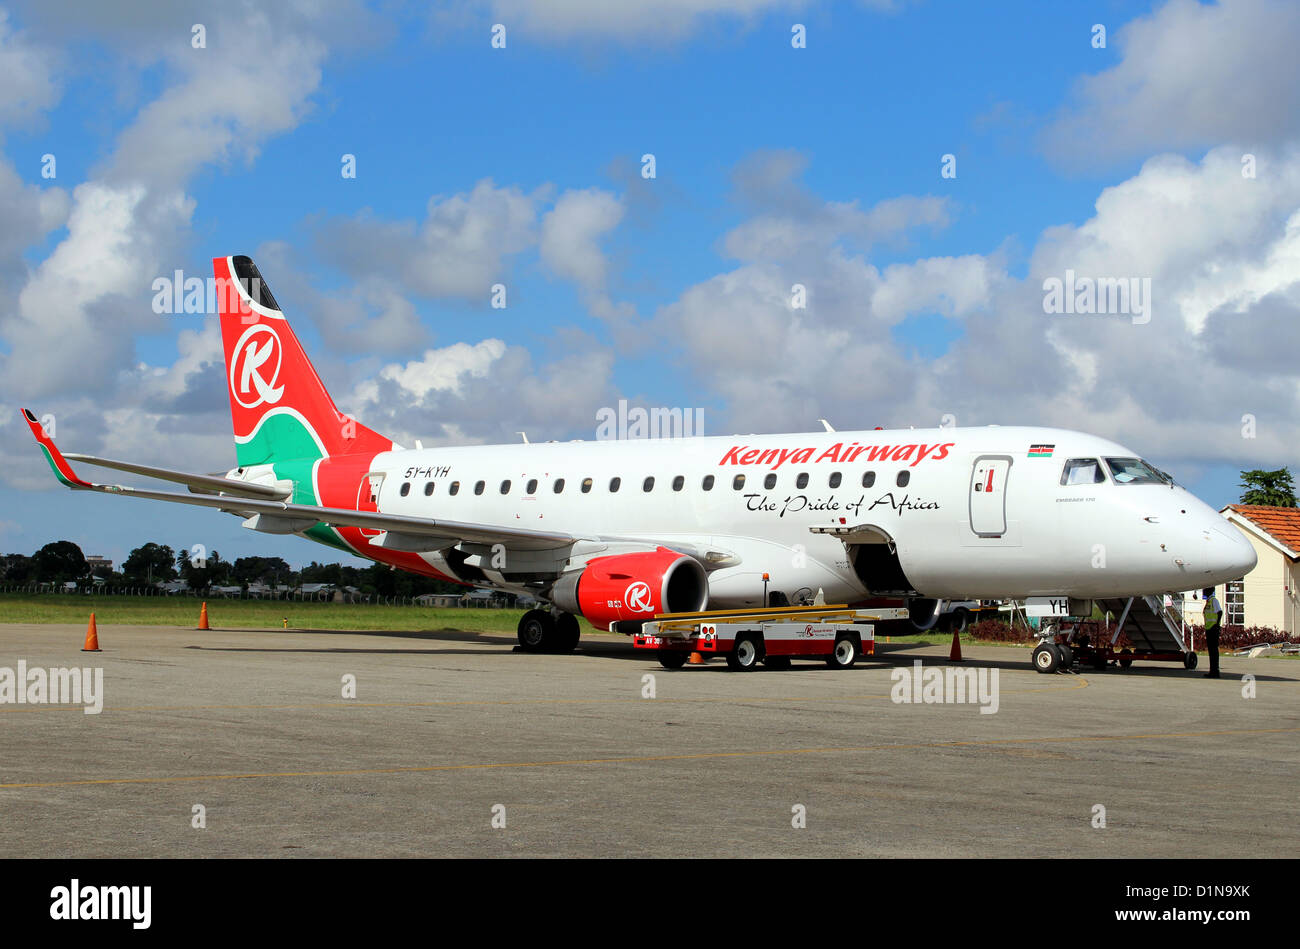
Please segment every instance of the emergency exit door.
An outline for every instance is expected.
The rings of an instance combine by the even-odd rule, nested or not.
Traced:
[[[969,495],[970,528],[979,536],[991,537],[1003,535],[1007,531],[1006,508],[1006,491],[1012,459],[1009,455],[980,456],[973,463]]]

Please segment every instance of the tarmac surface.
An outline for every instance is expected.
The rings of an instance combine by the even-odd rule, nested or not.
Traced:
[[[101,654],[80,652],[85,628],[65,625],[0,625],[0,668],[102,667],[103,711],[89,716],[79,707],[0,703],[0,852],[8,857],[404,856],[767,857],[1292,857],[1300,851],[1300,824],[1288,818],[1300,766],[1300,661],[1226,658],[1218,682],[1165,663],[1046,676],[1031,671],[1026,648],[968,647],[962,667],[997,679],[997,712],[984,715],[978,703],[896,703],[895,670],[948,666],[946,648],[880,643],[877,656],[843,672],[800,661],[789,671],[730,672],[720,660],[669,672],[619,638],[587,638],[573,656],[514,653],[514,637],[451,632],[208,631],[100,625]],[[345,676],[355,676],[355,698],[343,697]]]

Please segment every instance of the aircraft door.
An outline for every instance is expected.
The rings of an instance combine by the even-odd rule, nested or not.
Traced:
[[[973,463],[969,497],[970,522],[973,532],[982,537],[1000,537],[1007,531],[1006,506],[1006,493],[1012,459],[1006,455],[991,455],[977,457]]]
[[[356,510],[363,512],[378,512],[377,500],[384,478],[383,473],[369,473],[363,476],[359,484],[356,505]],[[361,528],[360,533],[365,537],[370,538],[378,536],[382,532],[378,530]]]

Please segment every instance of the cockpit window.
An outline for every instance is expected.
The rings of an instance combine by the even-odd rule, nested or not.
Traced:
[[[1113,480],[1118,484],[1165,484],[1170,483],[1166,476],[1142,460],[1135,458],[1119,458],[1107,457],[1105,461],[1110,470]]]
[[[1071,459],[1066,461],[1061,478],[1060,485],[1066,485],[1093,484],[1105,482],[1105,474],[1098,459],[1089,458],[1087,459]]]

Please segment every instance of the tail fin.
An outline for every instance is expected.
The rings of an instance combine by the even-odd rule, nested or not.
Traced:
[[[238,464],[242,467],[292,459],[313,459],[326,456],[385,451],[393,448],[393,442],[339,412],[297,339],[253,261],[248,256],[214,257],[214,271]]]

